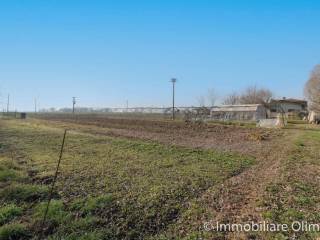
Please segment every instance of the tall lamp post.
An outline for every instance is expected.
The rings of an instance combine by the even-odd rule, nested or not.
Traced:
[[[74,115],[75,111],[76,97],[73,97],[72,100],[73,107],[72,108],[72,112]]]
[[[172,84],[172,118],[174,121],[175,117],[175,84],[177,81],[177,79],[176,78],[172,78],[171,80]]]

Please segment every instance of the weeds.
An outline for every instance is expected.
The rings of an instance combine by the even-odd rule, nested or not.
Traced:
[[[280,182],[275,182],[266,189],[266,196],[264,202],[265,207],[264,218],[274,223],[282,223],[290,225],[295,221],[306,221],[310,223],[320,223],[319,205],[320,203],[320,191],[318,178],[317,178],[320,167],[320,162],[316,160],[319,153],[320,141],[320,132],[311,132],[305,131],[295,142],[295,147],[285,163],[285,167],[283,171],[284,179]],[[293,234],[300,239],[315,239],[318,233],[314,232],[302,232],[294,233],[290,228],[290,231],[281,234],[282,240],[293,236]]]
[[[16,217],[21,215],[22,213],[22,208],[19,207],[14,204],[7,204],[9,205],[5,205],[0,208],[0,225],[6,224],[7,223],[14,219]]]
[[[46,224],[43,232],[45,236],[54,239],[102,239],[101,235],[106,239],[137,239],[158,234],[176,221],[183,214],[190,202],[200,196],[203,192],[230,177],[240,173],[254,163],[253,158],[236,154],[206,150],[164,145],[156,142],[88,135],[70,132],[67,139],[64,157],[61,162],[61,168],[56,187],[59,193],[50,205]],[[18,206],[26,205],[29,210],[23,213],[23,221],[32,222],[33,228],[28,225],[27,230],[32,231],[34,236],[40,231],[39,226],[45,211],[45,200],[48,196],[48,187],[38,183],[49,183],[55,166],[60,144],[62,131],[60,129],[9,122],[6,128],[1,128],[0,133],[8,136],[5,140],[6,145],[14,144],[28,160],[25,171],[32,169],[34,173],[29,176],[28,180],[22,179],[11,180],[9,185],[0,190],[0,201],[8,203],[14,203]],[[18,170],[18,173],[25,170]]]
[[[20,240],[29,239],[31,236],[30,232],[27,229],[25,225],[14,223],[10,224],[4,225],[0,227],[0,240]]]
[[[48,190],[47,186],[43,186],[37,185],[27,184],[15,183],[8,186],[1,190],[0,191],[0,199],[4,200],[6,202],[34,202],[45,199],[46,198],[48,194]]]

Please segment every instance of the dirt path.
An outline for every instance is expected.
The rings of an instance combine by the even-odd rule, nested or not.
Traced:
[[[282,161],[285,160],[292,149],[293,140],[299,135],[299,131],[286,131],[284,138],[273,142],[272,152],[265,152],[258,157],[258,163],[246,171],[236,176],[229,179],[217,188],[208,190],[202,197],[200,202],[208,207],[205,209],[216,218],[212,219],[203,219],[204,222],[208,221],[224,223],[233,223],[258,222],[262,220],[261,213],[263,209],[259,208],[259,202],[263,199],[265,192],[267,186],[274,181],[280,181],[281,175]],[[250,239],[246,235],[238,232],[236,233],[229,233],[225,235],[225,239]],[[212,239],[215,239],[215,234],[213,231],[212,235]]]

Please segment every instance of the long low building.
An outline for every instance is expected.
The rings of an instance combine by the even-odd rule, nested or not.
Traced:
[[[302,118],[307,115],[308,111],[308,104],[306,100],[295,99],[289,98],[290,99],[284,98],[282,99],[272,99],[268,105],[268,107],[270,110],[270,117],[272,118],[276,117],[278,113],[282,113],[286,114],[287,117],[295,117]]]
[[[249,121],[258,121],[258,120],[267,118],[268,114],[268,110],[264,105],[260,104],[244,104],[242,105],[228,105],[218,106],[211,108],[211,113],[210,115],[211,119],[216,120],[230,120]]]

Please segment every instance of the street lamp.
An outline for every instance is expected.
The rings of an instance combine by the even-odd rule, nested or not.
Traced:
[[[175,117],[175,84],[177,81],[177,79],[175,78],[173,78],[169,81],[172,82],[172,118],[174,121]]]
[[[73,115],[75,112],[75,107],[76,101],[76,97],[72,97],[72,105],[73,103],[72,111]]]

